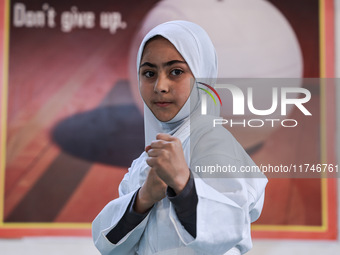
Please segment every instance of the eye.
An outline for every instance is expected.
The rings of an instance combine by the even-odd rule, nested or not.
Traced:
[[[178,76],[182,74],[183,72],[183,71],[179,69],[175,69],[173,70],[172,70],[170,74],[176,76]]]
[[[143,75],[148,78],[152,78],[155,74],[154,72],[150,71],[147,71],[143,72]]]

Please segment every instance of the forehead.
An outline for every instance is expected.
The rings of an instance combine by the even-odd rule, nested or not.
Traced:
[[[145,44],[141,60],[150,59],[150,58],[157,59],[167,58],[173,60],[173,59],[180,60],[184,60],[184,59],[171,42],[163,37],[159,36],[157,36],[152,38]]]

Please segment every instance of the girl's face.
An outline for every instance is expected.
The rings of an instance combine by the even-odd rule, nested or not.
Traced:
[[[165,122],[170,120],[176,116],[187,100],[190,94],[194,77],[187,63],[173,45],[167,40],[162,37],[159,37],[148,42],[144,49],[140,65],[139,75],[140,79],[140,90],[143,100],[158,120]]]

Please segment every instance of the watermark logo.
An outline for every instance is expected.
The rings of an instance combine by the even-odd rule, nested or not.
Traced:
[[[301,112],[305,115],[312,115],[306,108],[303,104],[308,102],[311,98],[311,94],[310,91],[304,88],[288,88],[282,87],[280,93],[281,91],[281,115],[287,115],[287,105],[292,104],[299,108]],[[233,115],[244,115],[245,111],[245,96],[242,90],[236,86],[231,84],[217,84],[216,88],[229,90],[231,92],[233,100]],[[247,105],[250,112],[255,115],[259,115],[263,116],[272,114],[277,109],[278,105],[278,88],[272,88],[272,104],[269,109],[261,110],[255,108],[253,102],[253,88],[249,87],[247,90]],[[206,97],[204,102],[202,102],[201,111],[202,115],[206,115],[207,110]],[[199,83],[206,86],[214,92],[217,96],[222,106],[222,102],[219,95],[216,90],[212,87],[203,83]],[[298,94],[302,94],[305,96],[301,98],[288,98],[288,95],[293,93]],[[209,94],[213,99],[216,105],[216,101],[210,92],[204,89],[198,88],[203,90]]]
[[[197,87],[206,92],[201,99],[201,114],[206,116],[208,111],[207,94],[211,97],[215,105],[217,105],[214,94],[215,94],[222,107],[222,101],[220,95],[224,97],[224,92],[229,94],[231,97],[230,105],[233,116],[238,116],[233,120],[227,120],[219,118],[214,120],[213,126],[222,125],[229,123],[231,127],[236,125],[240,125],[244,127],[261,127],[268,123],[272,127],[274,127],[276,122],[280,122],[283,127],[294,127],[298,124],[297,120],[291,119],[283,119],[282,117],[288,115],[289,109],[296,108],[305,116],[312,116],[311,112],[306,108],[305,104],[311,100],[311,93],[308,89],[290,84],[287,87],[282,84],[276,86],[270,83],[264,84],[260,84],[260,86],[255,86],[257,81],[253,84],[249,83],[245,84],[240,84],[242,89],[236,85],[229,83],[217,83],[214,87],[202,82],[197,82],[201,85],[205,86],[205,88]],[[255,102],[260,100],[254,94],[254,90],[259,89],[260,87],[260,91],[265,91],[268,96],[265,100],[266,102],[266,106],[258,107]],[[249,118],[251,116],[259,116],[255,119]],[[240,119],[243,115],[245,119]],[[217,89],[220,94],[216,91]]]
[[[206,115],[207,113],[207,96],[205,95],[203,95],[201,99],[202,100],[201,111],[202,115]],[[222,105],[222,101],[219,95],[215,89],[211,86],[207,84],[202,82],[198,82],[198,84],[206,86],[209,89],[216,95],[219,100],[221,107]],[[216,101],[214,97],[211,92],[210,92],[206,89],[199,87],[197,88],[200,89],[207,93],[211,97],[214,102],[215,105],[217,105]]]

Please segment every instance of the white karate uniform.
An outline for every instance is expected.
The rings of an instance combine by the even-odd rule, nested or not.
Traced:
[[[146,162],[147,153],[143,152],[140,157],[133,161],[128,173],[124,177],[119,187],[119,197],[106,205],[93,222],[93,238],[96,246],[103,255],[124,254],[160,255],[173,254],[183,255],[202,254],[216,255],[220,254],[237,255],[247,252],[252,246],[250,231],[250,223],[254,221],[259,217],[263,204],[265,187],[268,180],[260,173],[251,176],[256,178],[248,178],[244,175],[234,175],[230,173],[223,173],[219,175],[195,172],[196,166],[213,165],[231,165],[239,169],[243,166],[250,166],[255,164],[240,145],[228,131],[222,127],[212,128],[212,121],[219,113],[218,109],[209,105],[208,115],[201,117],[198,105],[200,101],[200,90],[194,87],[188,100],[174,119],[166,123],[158,121],[146,105],[144,114],[146,137],[146,146],[152,141],[158,132],[169,133],[181,140],[185,159],[194,176],[195,186],[198,198],[197,211],[196,238],[192,237],[181,224],[171,203],[167,197],[156,203],[142,222],[127,234],[116,244],[111,243],[106,236],[117,224],[125,213],[134,194],[143,184],[150,169]],[[142,42],[137,60],[138,71],[142,52],[147,41],[155,35],[161,35],[170,41],[181,54],[188,64],[195,77],[217,77],[217,61],[213,45],[204,30],[192,23],[183,21],[174,21],[159,25],[148,34]]]

